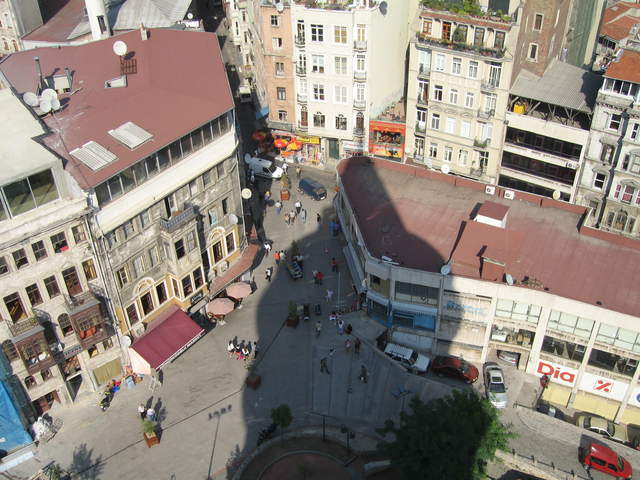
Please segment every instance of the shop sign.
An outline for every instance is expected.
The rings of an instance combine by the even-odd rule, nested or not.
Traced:
[[[447,316],[470,321],[485,321],[489,315],[491,310],[491,300],[445,292],[443,295],[443,302],[445,313]]]
[[[640,386],[639,388],[635,388],[629,398],[628,403],[636,407],[640,407]]]
[[[65,350],[63,353],[65,359],[68,359],[82,352],[82,345],[78,344],[77,344]]]
[[[319,137],[303,135],[297,134],[296,137],[300,142],[305,143],[319,145],[320,143],[320,139]]]
[[[574,386],[578,371],[572,368],[550,362],[546,360],[539,360],[534,374],[540,377],[546,374],[552,382],[570,386]]]
[[[375,156],[386,157],[399,158],[403,158],[404,148],[404,144],[394,145],[383,145],[371,143],[369,147],[369,152]]]
[[[606,378],[586,372],[584,372],[579,385],[580,389],[586,392],[620,401],[622,400],[628,387],[627,383]]]
[[[343,141],[342,144],[344,149],[347,150],[359,152],[363,152],[367,149],[364,143],[355,142],[349,141]]]

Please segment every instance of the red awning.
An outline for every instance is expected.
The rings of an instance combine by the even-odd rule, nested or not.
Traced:
[[[250,243],[245,249],[240,258],[222,275],[217,277],[211,282],[209,290],[212,297],[216,295],[252,267],[255,258],[262,246],[252,243]]]
[[[178,356],[204,334],[204,330],[199,326],[183,311],[176,305],[172,306],[150,325],[148,330],[134,341],[131,348],[147,361],[152,368],[159,370]]]

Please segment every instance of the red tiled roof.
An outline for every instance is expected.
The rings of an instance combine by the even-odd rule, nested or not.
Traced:
[[[578,228],[585,209],[516,191],[516,201],[486,196],[483,184],[456,177],[392,162],[356,157],[342,161],[338,166],[338,173],[368,250],[375,257],[387,256],[405,267],[438,273],[444,263],[453,258],[452,270],[454,274],[491,281],[491,274],[499,282],[504,280],[492,266],[486,277],[481,270],[483,257],[505,264],[504,271],[520,282],[534,278],[550,293],[627,314],[640,316],[640,297],[635,290],[640,281],[640,242],[631,240],[617,242],[618,237],[598,231],[581,234]],[[488,200],[510,207],[505,230],[473,221],[470,217],[475,207]]]
[[[23,40],[33,41],[56,42],[66,42],[70,40],[69,36],[78,25],[83,20],[84,16],[85,0],[70,0],[65,2],[57,12],[45,23],[30,33],[24,36]]]
[[[605,77],[608,77],[636,83],[640,83],[640,53],[630,50],[624,50],[622,52],[619,59],[611,62],[606,70]]]
[[[604,23],[601,29],[601,34],[613,40],[619,41],[628,36],[633,25],[640,22],[640,17],[630,16],[625,16],[623,17],[605,24]]]
[[[218,40],[215,34],[164,29],[149,30],[149,40],[143,41],[138,30],[107,39],[76,46],[45,48],[15,53],[0,62],[0,69],[19,94],[37,89],[37,76],[33,56],[39,56],[44,77],[63,73],[65,67],[69,67],[73,75],[72,93],[59,96],[64,109],[43,119],[53,133],[43,138],[46,145],[67,160],[65,168],[73,175],[83,188],[93,187],[139,160],[167,145],[188,132],[233,108],[234,104],[221,54]],[[118,156],[117,160],[97,171],[92,170],[71,156],[69,152],[91,140],[95,141]],[[127,88],[105,88],[105,81],[120,76],[120,59],[111,51],[115,40],[124,40],[132,57],[137,63],[137,73],[127,75]],[[154,138],[131,151],[108,134],[109,130],[116,128],[129,120],[152,134]]]
[[[603,17],[603,23],[608,23],[617,18],[626,14],[627,11],[634,8],[640,8],[640,5],[633,2],[618,2],[613,5],[605,9]]]

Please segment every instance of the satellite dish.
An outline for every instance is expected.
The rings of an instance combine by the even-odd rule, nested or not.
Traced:
[[[244,188],[241,192],[241,196],[242,198],[247,200],[251,198],[252,196],[252,191],[248,188]]]
[[[49,88],[42,90],[41,97],[40,95],[41,100],[47,100],[52,101],[53,99],[57,99],[57,92],[53,89]]]
[[[443,164],[441,167],[441,169],[442,173],[447,174],[450,172],[450,168],[448,164]]]
[[[229,218],[229,222],[234,225],[238,223],[239,219],[238,218],[234,213],[230,214],[228,218]]]
[[[116,55],[121,56],[123,56],[127,54],[128,48],[125,42],[120,40],[117,41],[113,43],[113,51]]]
[[[52,109],[53,111],[57,111],[61,108],[61,104],[58,98],[57,97],[53,99],[52,98],[51,103]]]
[[[511,286],[514,285],[514,280],[511,274],[506,273],[505,276],[505,280],[507,284]]]
[[[447,264],[445,264],[441,267],[440,272],[443,275],[449,275],[451,272],[451,266],[448,262]]]
[[[386,1],[382,1],[379,5],[379,9],[381,14],[384,15],[386,15],[388,7],[388,5]]]
[[[122,338],[122,344],[124,347],[128,347],[131,346],[132,342],[131,338],[129,336],[125,335]]]
[[[282,2],[277,2],[279,3],[276,3],[275,7],[277,11],[277,12],[282,13],[284,10],[284,6]]]
[[[552,194],[552,198],[555,200],[559,200],[561,196],[561,192],[558,190],[554,190]]]
[[[52,108],[52,104],[50,100],[46,98],[41,98],[39,105],[39,109],[44,113],[46,113],[50,112]]]
[[[189,12],[187,15],[187,19],[190,20],[192,20],[194,18],[193,13]]]
[[[30,106],[35,107],[39,105],[39,101],[37,96],[35,93],[31,92],[25,92],[23,95],[23,99],[26,104]]]

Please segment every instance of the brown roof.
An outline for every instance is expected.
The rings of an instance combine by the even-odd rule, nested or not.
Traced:
[[[601,34],[613,40],[620,41],[628,36],[634,24],[640,23],[640,17],[630,16],[626,16],[602,25]]]
[[[640,53],[630,50],[625,49],[620,52],[619,59],[611,62],[606,70],[605,77],[618,79],[636,83],[640,83]]]
[[[53,115],[43,117],[52,133],[43,139],[46,145],[67,160],[65,168],[73,175],[83,188],[93,187],[139,160],[169,144],[188,132],[233,108],[234,104],[216,35],[211,33],[178,31],[165,29],[149,30],[149,40],[143,41],[138,30],[107,39],[76,46],[45,48],[15,53],[0,62],[0,69],[19,94],[37,89],[37,76],[33,57],[37,55],[40,59],[43,75],[63,74],[65,67],[69,67],[73,75],[72,93],[59,95],[63,110]],[[116,155],[119,159],[94,172],[68,153],[92,139]],[[125,40],[132,59],[137,62],[137,73],[127,75],[127,88],[104,88],[105,82],[120,75],[120,59],[111,51],[115,40]],[[152,134],[153,139],[132,150],[124,146],[107,132],[130,121]]]
[[[640,298],[634,288],[640,281],[640,243],[604,232],[579,228],[584,208],[517,191],[515,201],[498,198],[504,191],[498,186],[496,196],[487,196],[481,183],[393,162],[355,157],[341,162],[337,167],[344,190],[352,207],[368,251],[375,257],[387,256],[405,267],[436,272],[451,259],[453,274],[492,281],[504,282],[504,273],[509,273],[523,287],[535,285],[553,294],[636,316],[640,316]],[[473,221],[470,215],[488,200],[509,207],[509,216],[505,230]]]
[[[482,205],[478,211],[478,215],[481,215],[490,218],[498,220],[503,220],[509,211],[509,206],[490,201],[485,201]]]
[[[85,0],[68,0],[62,5],[48,21],[30,33],[24,36],[23,39],[30,41],[57,42],[66,42],[70,40],[70,35],[79,24],[83,21],[85,4]]]
[[[625,15],[631,9],[640,8],[640,6],[633,2],[618,2],[613,5],[606,8],[604,14],[603,19],[603,23],[608,23],[620,17]]]

